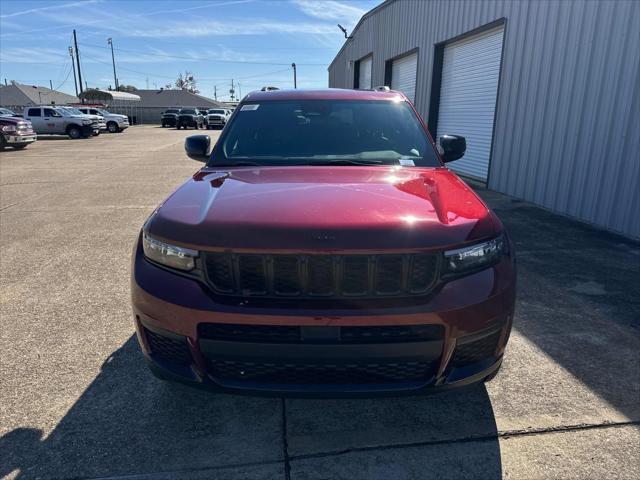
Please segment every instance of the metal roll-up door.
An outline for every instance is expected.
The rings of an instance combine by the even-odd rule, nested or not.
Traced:
[[[467,147],[465,155],[462,159],[449,163],[448,167],[457,172],[477,179],[486,180],[488,173],[501,60],[503,37],[503,26],[464,39],[445,46],[444,51],[438,120],[437,126],[438,136],[444,134],[456,134],[466,137]]]
[[[417,71],[417,53],[412,53],[414,54],[407,55],[392,62],[391,83],[391,88],[404,93],[410,101],[414,102],[415,98]]]
[[[372,84],[371,80],[372,76],[372,58],[373,57],[369,56],[359,61],[359,76],[358,89],[372,89]]]

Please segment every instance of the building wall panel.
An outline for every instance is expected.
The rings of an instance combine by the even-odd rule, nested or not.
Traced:
[[[494,189],[593,224],[634,237],[640,237],[640,20],[640,2],[628,0],[594,2],[578,0],[521,1],[481,0],[391,0],[383,4],[363,19],[329,68],[329,86],[351,88],[353,84],[353,62],[373,51],[372,85],[383,85],[385,61],[418,47],[419,57],[415,104],[425,119],[429,110],[435,44],[446,41],[500,19],[505,18],[504,48],[488,186]]]

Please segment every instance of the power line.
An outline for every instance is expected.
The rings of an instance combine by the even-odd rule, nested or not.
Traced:
[[[195,61],[204,59],[200,58],[186,58],[183,56],[150,52],[146,52],[135,50],[119,48],[115,48],[115,50],[123,52],[133,53],[156,57],[169,58],[184,60],[191,60]],[[217,63],[240,64],[271,65],[278,66],[289,66],[291,63],[253,61],[241,60],[225,60],[213,59],[211,60]],[[330,64],[326,63],[297,63],[297,65],[312,66],[326,66]],[[101,49],[108,48],[103,46],[91,44],[81,43],[82,46],[92,47]]]
[[[63,81],[57,86],[52,90],[57,90],[63,85],[66,83],[70,75],[72,70],[70,66],[67,75]]]

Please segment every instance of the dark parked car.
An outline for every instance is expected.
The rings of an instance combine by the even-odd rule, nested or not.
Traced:
[[[513,245],[500,220],[462,180],[443,165],[463,156],[466,146],[463,136],[443,135],[437,147],[407,97],[398,92],[330,89],[319,91],[258,91],[247,95],[213,147],[206,134],[186,138],[187,155],[206,164],[161,204],[145,222],[134,249],[131,285],[135,323],[141,348],[151,369],[158,377],[225,392],[266,392],[279,395],[343,395],[410,394],[454,388],[492,379],[500,368],[513,320],[516,275]]]
[[[7,147],[12,147],[15,149],[24,149],[30,144],[36,141],[37,137],[30,122],[19,117],[0,116],[0,150],[3,150]]]
[[[178,108],[171,108],[162,113],[161,118],[161,123],[162,127],[175,127],[177,124],[177,120],[178,114],[181,110]]]
[[[194,127],[196,129],[204,127],[204,118],[202,114],[198,109],[192,108],[184,108],[179,111],[177,118],[177,123],[176,127],[179,129],[184,128]]]

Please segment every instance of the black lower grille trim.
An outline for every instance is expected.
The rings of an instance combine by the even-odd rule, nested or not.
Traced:
[[[493,356],[497,347],[501,334],[501,330],[498,330],[485,336],[472,341],[465,342],[463,337],[457,345],[450,363],[454,367],[461,367],[485,360]]]
[[[435,363],[427,362],[368,363],[338,363],[334,364],[316,363],[275,363],[239,361],[224,359],[214,359],[209,362],[210,375],[217,380],[252,382],[266,384],[295,385],[307,385],[384,384],[405,383],[427,381],[432,377]]]
[[[145,328],[145,333],[149,346],[151,355],[159,359],[167,361],[177,365],[186,366],[192,363],[191,354],[185,339],[171,338],[151,331]]]
[[[425,325],[370,326],[345,326],[339,328],[339,336],[330,335],[340,344],[367,344],[413,342],[440,340],[444,337],[444,326],[427,324]],[[203,339],[246,342],[285,343],[314,343],[309,340],[303,340],[303,327],[297,326],[208,323],[198,324],[198,336]],[[317,331],[325,327],[312,327]],[[336,327],[326,327],[331,329]]]

